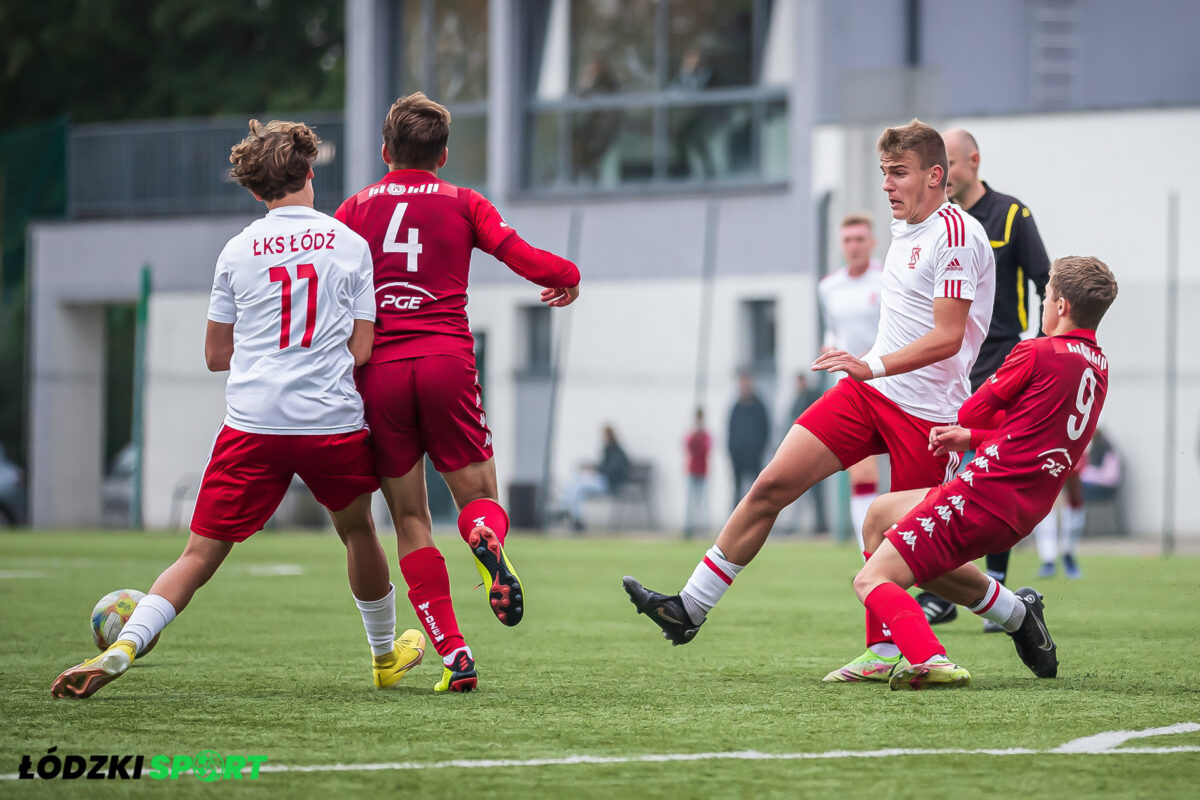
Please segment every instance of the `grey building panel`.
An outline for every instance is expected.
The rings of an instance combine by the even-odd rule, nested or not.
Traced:
[[[823,0],[820,5],[817,64],[818,102],[818,122],[835,122],[842,118],[846,79],[851,74],[893,69],[904,61],[903,3],[893,0],[861,0],[852,4],[835,0]]]

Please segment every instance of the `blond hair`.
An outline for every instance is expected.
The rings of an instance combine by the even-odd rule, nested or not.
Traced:
[[[839,229],[843,229],[855,225],[865,225],[873,231],[873,222],[871,217],[863,213],[851,213],[844,216],[840,223]]]
[[[928,169],[938,165],[942,170],[941,187],[945,186],[948,167],[948,158],[944,140],[937,130],[914,118],[907,126],[886,128],[877,143],[877,148],[881,156],[899,158],[906,152],[911,152],[916,155],[921,169]]]
[[[1070,303],[1070,318],[1078,327],[1095,330],[1118,293],[1118,285],[1111,271],[1106,264],[1094,257],[1068,256],[1056,259],[1051,269],[1048,285],[1055,296],[1065,299]]]
[[[419,92],[397,99],[390,108],[383,125],[383,139],[388,151],[391,166],[434,170],[448,141],[451,118],[449,110],[428,98],[423,92]]]
[[[276,200],[298,191],[304,187],[321,141],[305,123],[273,120],[265,125],[253,118],[249,122],[249,134],[240,142],[232,147],[229,159],[232,165],[230,175],[238,183],[265,201]]]

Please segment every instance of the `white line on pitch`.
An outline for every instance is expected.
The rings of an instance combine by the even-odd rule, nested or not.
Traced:
[[[521,760],[453,760],[434,762],[411,762],[307,765],[266,764],[258,768],[258,773],[293,773],[403,771],[442,769],[516,768],[526,767],[683,762],[718,760],[773,761],[963,755],[1013,756],[1022,755],[1147,755],[1189,753],[1200,753],[1200,746],[1118,748],[1126,741],[1180,733],[1200,732],[1200,724],[1189,722],[1138,731],[1111,731],[1077,739],[1046,751],[1021,748],[991,749],[919,749],[893,748],[870,751],[839,750],[805,753],[766,753],[754,750],[729,752],[654,754],[627,756],[576,755],[558,758],[545,758]],[[0,779],[18,779],[18,774],[0,775]]]

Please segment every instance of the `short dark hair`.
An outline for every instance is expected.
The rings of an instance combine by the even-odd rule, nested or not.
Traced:
[[[878,141],[877,147],[881,156],[899,157],[903,152],[912,152],[917,156],[921,169],[929,169],[936,165],[942,168],[941,187],[945,186],[948,167],[948,157],[944,141],[937,130],[914,118],[907,126],[886,128]]]
[[[1056,259],[1051,269],[1048,285],[1055,295],[1069,301],[1071,306],[1070,319],[1082,328],[1095,330],[1118,293],[1118,286],[1114,276],[1106,264],[1094,257],[1069,256]]]
[[[250,119],[248,136],[232,147],[229,159],[232,165],[230,175],[235,181],[265,201],[275,200],[298,191],[304,187],[321,141],[305,123],[273,120],[263,126],[257,119]]]
[[[390,108],[383,125],[383,139],[388,151],[391,166],[431,170],[436,168],[440,157],[448,142],[451,114],[445,107],[431,100],[423,92],[419,92],[397,99]]]

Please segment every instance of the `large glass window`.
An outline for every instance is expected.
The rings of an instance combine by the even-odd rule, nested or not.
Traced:
[[[419,90],[451,110],[452,119],[448,163],[438,174],[453,183],[482,188],[486,181],[488,69],[488,0],[400,0],[395,17],[397,62],[394,66],[394,96],[408,94]]]
[[[523,5],[523,75],[526,103],[523,170],[524,186],[536,190],[602,190],[621,186],[780,181],[787,176],[786,119],[787,70],[778,68],[787,58],[781,51],[788,36],[772,35],[772,27],[790,24],[780,17],[789,4],[765,0],[527,0]]]

